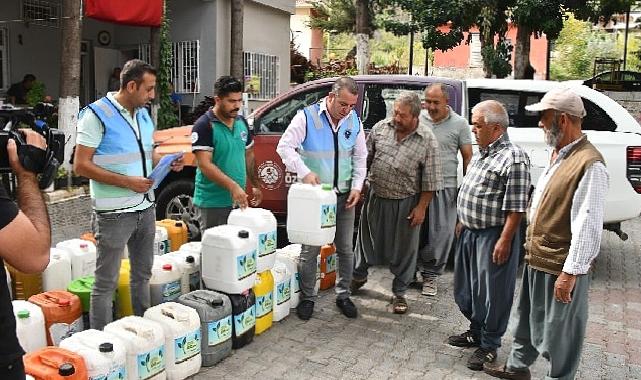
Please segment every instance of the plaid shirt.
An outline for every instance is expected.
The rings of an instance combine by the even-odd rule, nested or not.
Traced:
[[[469,165],[458,194],[457,203],[457,211],[459,219],[466,228],[479,229],[505,225],[506,212],[526,212],[528,204],[528,197],[531,185],[530,170],[530,161],[526,152],[520,147],[511,143],[507,132],[485,149],[482,149],[474,155]]]
[[[399,142],[397,140],[394,126],[391,118],[379,122],[372,129],[367,140],[369,177],[370,185],[377,196],[389,199],[403,199],[422,192],[442,190],[443,185],[442,170],[437,141],[432,131],[426,126],[419,124],[416,130]]]

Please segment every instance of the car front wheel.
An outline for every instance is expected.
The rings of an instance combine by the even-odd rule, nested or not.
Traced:
[[[194,184],[192,180],[186,179],[178,179],[168,184],[158,193],[156,209],[157,219],[170,219],[182,221],[188,226],[189,236],[190,241],[200,240],[199,217],[198,209],[194,206],[193,201]]]

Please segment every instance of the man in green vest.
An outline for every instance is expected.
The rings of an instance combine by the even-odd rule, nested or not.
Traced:
[[[248,207],[250,198],[245,191],[247,177],[249,177],[252,185],[251,201],[253,206],[257,206],[263,200],[256,173],[253,145],[253,132],[249,129],[246,119],[239,113],[242,103],[242,84],[236,78],[229,76],[221,76],[214,85],[215,105],[196,121],[192,130],[192,150],[196,156],[197,166],[194,194],[194,203],[200,212],[199,225],[202,233],[209,228],[225,224],[233,206]]]
[[[540,354],[549,360],[550,366],[546,378],[561,379],[574,379],[580,360],[588,316],[588,291],[590,278],[588,274],[593,261],[599,253],[603,224],[604,204],[608,187],[608,176],[603,157],[582,132],[581,123],[586,114],[581,97],[567,89],[554,89],[545,94],[539,103],[524,107],[529,111],[541,111],[539,126],[543,129],[546,144],[552,148],[550,161],[539,179],[531,200],[526,241],[526,260],[528,264],[524,271],[517,313],[518,318],[511,352],[505,364],[497,367],[486,362],[484,369],[486,373],[496,377],[510,379],[531,379],[529,368]]]

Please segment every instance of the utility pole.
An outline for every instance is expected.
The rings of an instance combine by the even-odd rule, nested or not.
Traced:
[[[244,0],[231,0],[231,33],[230,48],[231,52],[230,57],[230,75],[234,77],[243,83],[244,83],[243,43],[243,30],[244,8]]]

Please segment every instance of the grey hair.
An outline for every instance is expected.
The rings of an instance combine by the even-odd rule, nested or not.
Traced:
[[[441,83],[432,83],[426,87],[424,91],[424,95],[428,95],[427,94],[430,90],[434,88],[438,88],[442,94],[446,102],[446,104],[449,100],[449,92],[447,91],[447,87],[445,84]]]
[[[353,95],[358,95],[358,86],[354,79],[350,77],[344,76],[337,79],[332,86],[331,92],[336,95],[339,95],[341,90],[345,89],[346,90]]]
[[[408,91],[402,91],[395,101],[396,102],[403,105],[409,106],[412,116],[417,117],[420,115],[421,107],[421,101],[419,96],[416,92]]]
[[[509,117],[507,112],[503,104],[495,100],[486,100],[475,105],[472,109],[472,113],[477,113],[484,118],[483,119],[486,124],[498,124],[502,129],[506,130],[509,125]]]

